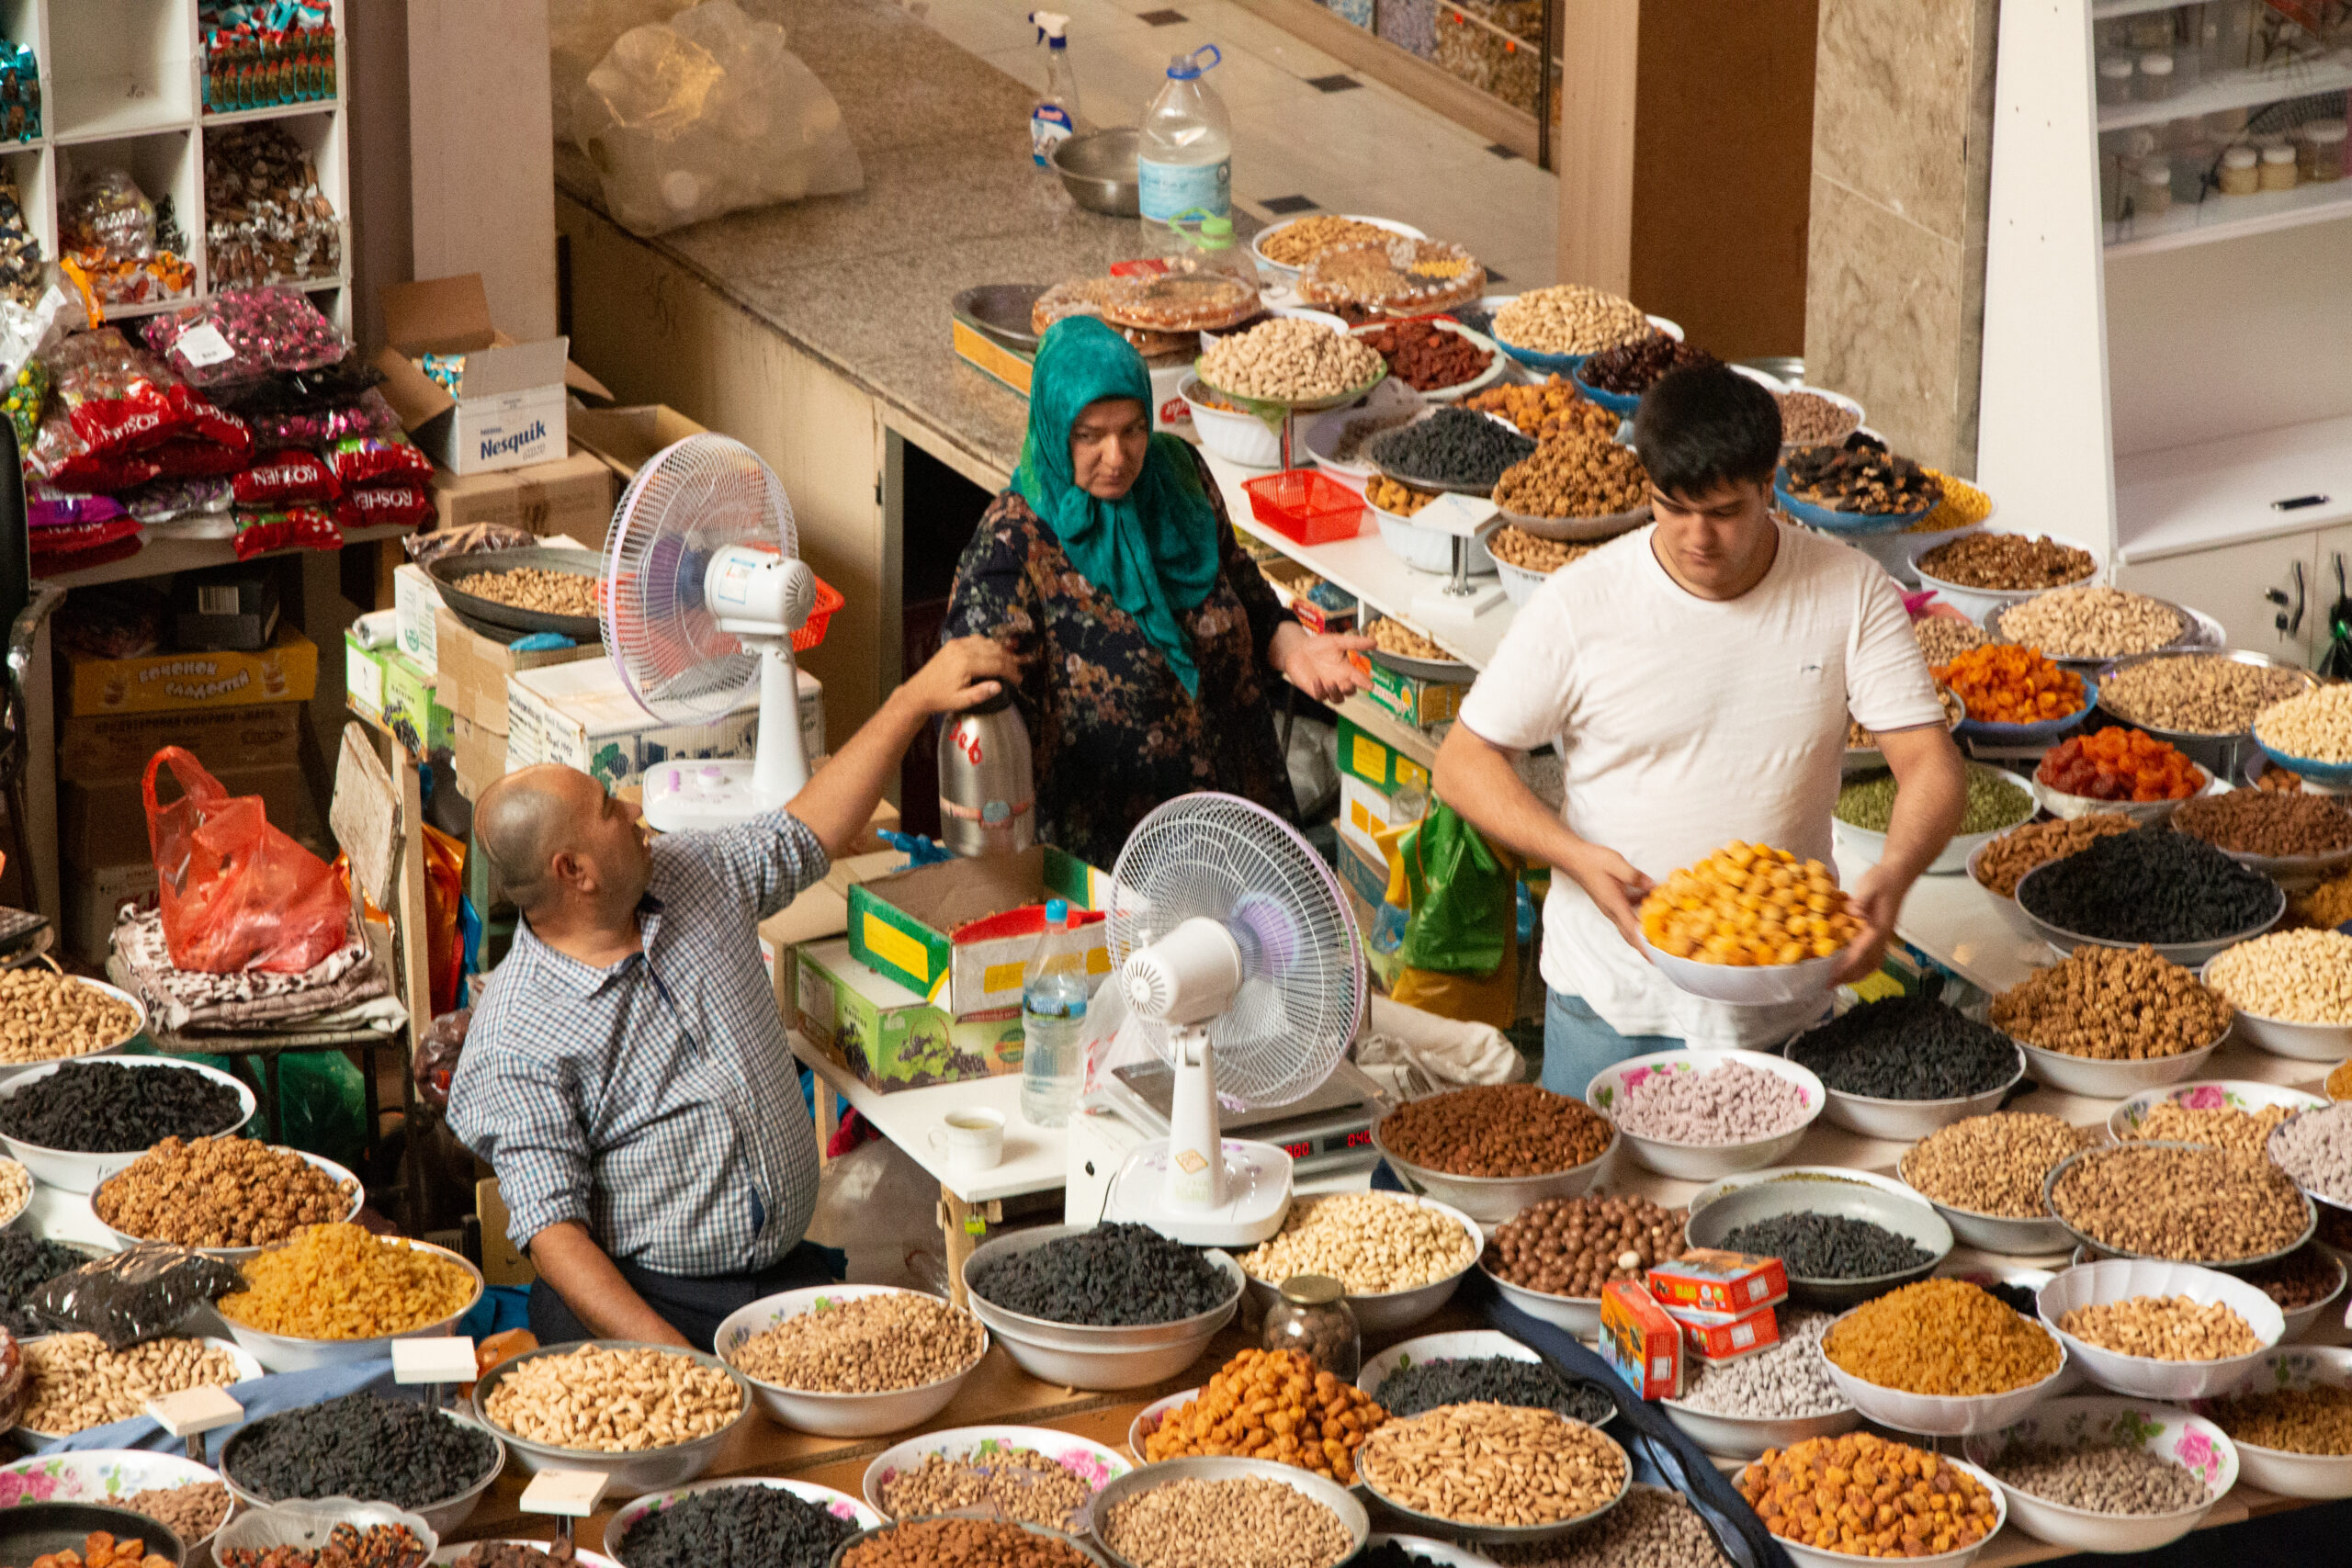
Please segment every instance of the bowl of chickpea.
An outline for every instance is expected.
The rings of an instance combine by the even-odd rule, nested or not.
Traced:
[[[1844,950],[1863,928],[1849,911],[1831,868],[1817,860],[1798,861],[1790,852],[1734,840],[1697,864],[1678,871],[1653,889],[1641,904],[1642,951],[1676,986],[1697,996],[1736,1005],[1785,1005],[1828,995]]]

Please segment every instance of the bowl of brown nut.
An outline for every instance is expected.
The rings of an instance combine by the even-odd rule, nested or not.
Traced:
[[[1448,653],[1442,646],[1401,622],[1385,617],[1371,622],[1364,631],[1375,643],[1369,656],[1372,661],[1398,673],[1420,680],[1467,684],[1477,673],[1472,666]]]
[[[1603,541],[1568,542],[1544,538],[1511,524],[1498,530],[1487,539],[1486,546],[1496,561],[1507,598],[1514,605],[1523,604],[1557,571],[1598,549]]]
[[[1634,450],[1611,441],[1583,434],[1571,433],[1544,437],[1534,454],[1505,471],[1491,496],[1508,524],[1535,536],[1558,541],[1595,541],[1624,533],[1649,520],[1649,478]]]
[[[474,1417],[505,1442],[524,1472],[585,1468],[611,1473],[613,1493],[629,1496],[684,1484],[706,1472],[734,1428],[749,1418],[753,1406],[742,1377],[714,1355],[666,1346],[599,1339],[544,1348],[504,1360],[477,1382],[471,1404]]]

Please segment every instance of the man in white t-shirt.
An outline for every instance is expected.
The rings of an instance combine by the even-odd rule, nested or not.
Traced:
[[[1852,912],[1865,923],[1838,974],[1842,982],[1870,972],[1881,958],[1906,890],[1957,829],[1965,807],[1965,774],[1894,581],[1866,554],[1775,520],[1770,488],[1782,437],[1777,402],[1760,385],[1717,367],[1687,368],[1663,378],[1640,402],[1633,441],[1651,478],[1655,522],[1556,572],[1521,610],[1439,752],[1437,794],[1495,840],[1555,871],[1545,908],[1543,972],[1548,987],[1544,1083],[1579,1097],[1600,1069],[1630,1056],[1677,1046],[1770,1046],[1815,1019],[1825,1004],[1747,1008],[1707,1001],[1678,988],[1639,952],[1637,906],[1653,883],[1738,839],[1827,863],[1849,713],[1876,734],[1899,788],[1883,858],[1849,890]],[[1556,816],[1517,776],[1512,756],[1550,741],[1564,759],[1565,805]]]

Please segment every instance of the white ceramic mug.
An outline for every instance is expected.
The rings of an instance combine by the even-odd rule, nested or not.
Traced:
[[[1001,1160],[1006,1120],[1002,1112],[984,1107],[955,1111],[944,1117],[944,1125],[932,1129],[928,1136],[934,1154],[943,1153],[951,1169],[958,1171],[978,1171],[995,1167]]]

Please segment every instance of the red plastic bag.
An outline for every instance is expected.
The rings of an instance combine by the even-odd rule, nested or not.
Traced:
[[[174,965],[185,971],[303,973],[324,959],[345,941],[349,912],[347,895],[328,864],[267,822],[261,796],[234,797],[185,749],[166,746],[153,756],[141,782],[164,931]],[[185,793],[182,798],[160,806],[156,792],[157,770],[168,765]]]

